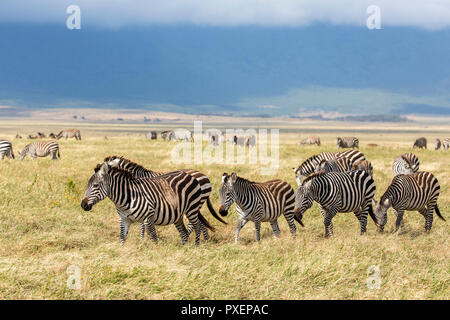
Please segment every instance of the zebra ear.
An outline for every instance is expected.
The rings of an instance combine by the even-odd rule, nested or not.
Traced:
[[[109,172],[110,168],[110,167],[107,163],[103,163],[100,168],[98,174],[99,172],[99,176],[102,177]]]
[[[387,197],[383,203],[383,205],[387,207],[390,206],[390,199],[388,198]]]
[[[233,172],[230,177],[231,177],[230,181],[233,185],[234,184],[237,178],[236,174],[237,173]]]
[[[228,177],[228,174],[224,172],[222,176],[222,183],[226,182]]]

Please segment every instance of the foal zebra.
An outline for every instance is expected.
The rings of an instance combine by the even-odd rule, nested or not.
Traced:
[[[301,220],[305,211],[309,209],[315,200],[319,205],[320,211],[324,219],[325,231],[325,236],[330,237],[333,233],[332,218],[339,212],[353,212],[360,223],[361,234],[366,233],[367,219],[368,212],[378,226],[378,223],[372,209],[372,201],[376,188],[375,183],[371,176],[366,172],[361,170],[357,170],[343,173],[339,172],[317,173],[311,175],[305,179],[296,192],[295,205],[295,214]]]
[[[5,154],[8,158],[13,159],[15,158],[11,142],[10,142],[6,140],[0,140],[0,159],[3,160],[5,156]]]
[[[123,157],[113,156],[109,156],[104,159],[104,162],[113,167],[124,169],[131,172],[136,178],[151,178],[163,175],[166,173],[152,171]],[[210,180],[202,173],[196,170],[190,169],[183,169],[181,170],[194,177],[199,182],[202,194],[200,208],[202,207],[204,202],[206,201],[209,210],[213,217],[225,224],[228,224],[216,214],[209,197],[212,190]],[[209,239],[207,228],[207,225],[202,222],[206,220],[199,212],[201,230],[205,240]],[[145,232],[145,228],[143,222],[140,225],[140,235],[143,239]],[[193,225],[189,222],[187,230],[190,235],[193,229]],[[215,229],[209,226],[211,230]]]
[[[351,171],[352,169],[352,163],[350,159],[343,157],[340,158],[328,160],[321,160],[319,164],[317,166],[315,170],[315,172],[344,172]]]
[[[229,175],[225,172],[222,177],[222,184],[219,191],[220,201],[221,206],[219,212],[224,216],[226,216],[231,205],[236,201],[236,209],[238,213],[238,222],[235,231],[235,241],[237,244],[240,231],[248,221],[253,221],[255,225],[255,241],[260,241],[260,230],[261,222],[269,222],[275,235],[278,239],[280,232],[277,220],[283,213],[288,223],[292,236],[295,237],[296,233],[296,227],[294,222],[295,216],[293,211],[295,197],[293,189],[288,183],[281,180],[273,180],[261,183],[253,182],[240,177],[233,173]],[[299,223],[303,226],[300,220],[296,219]]]
[[[25,146],[23,150],[19,154],[19,159],[22,160],[28,155],[34,160],[37,157],[45,157],[51,154],[52,156],[52,160],[57,160],[57,158],[60,158],[59,147],[58,143],[54,141],[44,141],[42,142],[37,142],[31,143]]]
[[[387,211],[391,206],[395,210],[397,218],[396,220],[395,231],[399,229],[403,216],[405,210],[412,211],[417,211],[425,217],[425,231],[431,230],[433,219],[433,211],[435,211],[438,217],[445,221],[441,214],[437,205],[437,201],[440,193],[440,185],[436,177],[429,172],[423,171],[417,173],[402,175],[404,174],[396,175],[387,189],[381,198],[379,203],[376,203],[375,215],[380,223],[379,229],[382,231],[387,221]]]
[[[404,153],[394,160],[393,167],[393,169],[394,175],[403,174],[408,174],[417,172],[419,170],[420,162],[418,158],[415,154],[411,153]]]
[[[200,240],[200,228],[198,212],[200,208],[202,195],[200,186],[197,180],[185,172],[177,171],[151,178],[135,178],[132,173],[126,170],[112,167],[104,163],[96,166],[93,176],[89,179],[85,194],[80,206],[86,211],[91,210],[94,205],[106,197],[110,198],[115,205],[120,218],[120,242],[124,243],[131,223],[136,222],[144,223],[146,229],[153,241],[157,241],[155,225],[163,225],[174,224],[179,232],[184,245],[187,241],[189,236],[182,221],[185,214],[194,227],[196,235],[195,244],[198,245]]]
[[[296,181],[298,185],[301,185],[301,181],[308,176],[313,173],[314,173],[315,169],[319,163],[323,160],[330,160],[339,158],[344,157],[349,159],[352,164],[360,160],[364,160],[365,158],[364,154],[357,150],[348,150],[340,152],[323,152],[319,154],[313,156],[307,159],[297,168],[292,168],[296,176]]]

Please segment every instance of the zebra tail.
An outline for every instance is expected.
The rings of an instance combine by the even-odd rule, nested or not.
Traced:
[[[368,210],[368,212],[370,216],[376,225],[378,226],[378,222],[373,210],[372,204],[370,204]]]
[[[212,231],[215,231],[215,228],[211,226],[207,220],[202,216],[200,212],[198,212],[198,217],[199,221],[203,224],[209,229]]]
[[[227,222],[226,222],[218,216],[212,205],[209,197],[208,196],[207,202],[207,206],[210,212],[214,218],[218,220],[224,224],[227,224]]]
[[[437,203],[434,208],[438,217],[444,221],[446,221],[446,220],[441,214],[437,205]]]
[[[303,228],[304,226],[304,225],[300,218],[296,215],[294,213],[294,218]]]
[[[61,159],[59,149],[58,147],[57,155],[59,159]]]

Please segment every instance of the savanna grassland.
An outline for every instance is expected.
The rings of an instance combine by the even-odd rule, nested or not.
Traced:
[[[237,218],[234,206],[226,218],[228,225],[221,224],[212,217],[205,206],[201,212],[216,228],[210,240],[196,248],[192,238],[184,247],[174,226],[156,227],[160,242],[153,244],[148,237],[142,241],[139,237],[138,224],[132,225],[125,245],[119,245],[118,217],[111,200],[105,199],[88,212],[84,212],[79,205],[96,164],[109,155],[122,155],[156,171],[170,171],[181,167],[172,163],[170,153],[176,142],[149,141],[142,134],[152,126],[140,125],[63,124],[1,121],[1,138],[10,140],[13,144],[16,160],[5,159],[0,164],[0,299],[318,299],[450,299],[450,170],[449,151],[432,151],[433,138],[450,136],[450,127],[441,126],[437,129],[411,126],[402,129],[402,125],[333,124],[300,126],[283,129],[280,134],[279,169],[275,175],[261,176],[259,165],[221,165],[208,163],[182,166],[196,168],[208,176],[213,184],[212,201],[217,211],[219,206],[218,190],[223,172],[235,172],[251,180],[260,181],[281,178],[296,186],[292,168],[313,154],[323,151],[336,151],[335,136],[349,134],[360,137],[360,149],[373,164],[378,199],[393,178],[392,160],[400,154],[410,151],[414,138],[424,135],[429,139],[429,149],[415,151],[421,162],[421,170],[432,171],[441,183],[441,194],[438,204],[447,223],[435,217],[431,233],[424,233],[424,218],[418,212],[406,212],[401,231],[393,235],[394,213],[390,209],[385,234],[377,234],[375,224],[369,219],[367,236],[359,236],[359,223],[352,213],[340,213],[333,219],[335,236],[325,240],[323,222],[316,203],[304,216],[305,229],[297,225],[297,238],[291,239],[285,219],[280,217],[281,239],[274,239],[269,224],[263,222],[261,243],[253,243],[254,224],[248,223],[241,232],[239,244],[234,244],[233,233]],[[18,152],[32,140],[14,138],[16,132],[54,132],[71,127],[79,127],[83,140],[59,140],[61,160],[55,161],[45,158],[17,160]],[[380,266],[381,284],[379,289],[367,289],[367,269],[373,265]],[[73,264],[81,269],[81,289],[67,288],[68,269]],[[311,133],[321,135],[322,146],[298,147],[299,140]],[[367,143],[377,143],[379,147],[368,147]]]

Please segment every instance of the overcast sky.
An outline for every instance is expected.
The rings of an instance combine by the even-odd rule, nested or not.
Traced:
[[[248,25],[269,26],[306,26],[316,22],[325,23],[365,26],[368,14],[366,12],[368,6],[373,5],[379,6],[381,10],[382,26],[409,26],[433,30],[447,28],[450,24],[450,0],[170,0],[166,1],[156,0],[43,0],[36,1],[22,0],[1,0],[0,5],[0,22],[11,22],[65,23],[67,15],[66,9],[69,4],[77,4],[81,9],[83,22],[103,27],[119,27],[127,25],[189,23],[200,25],[229,26],[244,26]]]

